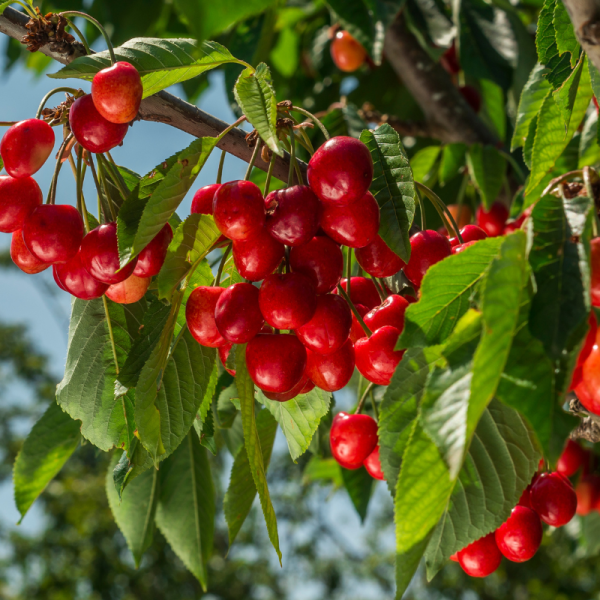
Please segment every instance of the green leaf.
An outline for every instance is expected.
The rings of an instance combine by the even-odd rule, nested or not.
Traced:
[[[51,480],[55,477],[78,446],[80,439],[80,423],[74,420],[53,401],[46,411],[32,428],[16,458],[14,466],[13,477],[15,504],[21,515],[21,521],[33,503],[46,487]]]
[[[569,15],[562,1],[555,2],[553,19],[553,23],[555,31],[557,48],[559,55],[563,55],[566,52],[570,53],[571,68],[575,67],[580,53],[580,45],[578,41]]]
[[[535,139],[535,135],[537,128],[539,117],[537,114],[530,122],[529,129],[525,143],[523,147],[523,158],[525,163],[530,170],[532,166],[533,154],[533,148]]]
[[[484,146],[478,143],[472,145],[467,152],[467,163],[472,180],[479,191],[484,205],[488,210],[499,194],[504,181],[506,169],[506,158],[493,146]]]
[[[430,187],[434,186],[436,174],[435,168],[442,149],[440,146],[428,146],[418,151],[410,160],[410,164],[414,180],[422,183]]]
[[[592,111],[587,117],[584,124],[579,141],[579,155],[577,168],[581,169],[585,166],[592,166],[600,164],[600,146],[597,135],[598,127],[598,115],[597,111]]]
[[[307,464],[303,472],[303,483],[306,484],[314,482],[329,483],[333,484],[335,488],[341,487],[344,482],[342,476],[342,469],[335,459],[331,458],[324,458],[314,455]]]
[[[584,556],[588,557],[597,556],[600,552],[600,514],[593,512],[581,518],[581,544],[584,551]]]
[[[388,124],[384,124],[373,130],[364,130],[360,136],[360,140],[368,146],[374,165],[374,177],[370,188],[378,203],[381,214],[381,223],[379,233],[389,248],[399,256],[404,262],[408,262],[410,255],[410,239],[409,231],[413,221],[415,212],[415,190],[411,168],[398,133]]]
[[[454,143],[443,146],[442,153],[438,174],[440,185],[443,186],[460,173],[460,169],[465,165],[465,160],[467,148],[466,144],[460,143]]]
[[[497,135],[500,140],[504,140],[506,136],[506,105],[504,93],[501,87],[500,87],[493,82],[483,78],[479,83],[480,89],[482,96],[484,110],[483,114],[486,121],[490,122]]]
[[[362,522],[366,520],[367,511],[372,492],[374,480],[363,465],[360,468],[355,470],[341,469],[342,479],[349,496]]]
[[[557,54],[558,50],[556,44],[556,33],[554,25],[554,11],[558,0],[545,0],[538,19],[536,35],[536,45],[540,64],[547,65],[553,57]]]
[[[552,92],[554,99],[558,106],[565,124],[565,131],[568,130],[569,125],[575,100],[579,86],[584,65],[584,59],[582,58],[567,80],[563,83],[561,87]]]

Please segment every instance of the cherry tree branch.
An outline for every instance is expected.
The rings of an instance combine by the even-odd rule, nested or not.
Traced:
[[[575,32],[582,47],[595,67],[600,70],[600,0],[563,0],[563,3],[568,12],[574,27]]]

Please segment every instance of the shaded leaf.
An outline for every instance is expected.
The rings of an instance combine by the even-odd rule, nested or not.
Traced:
[[[435,183],[435,179],[437,174],[435,168],[442,149],[440,146],[427,146],[416,153],[410,161],[410,164],[414,180],[422,183],[430,187]]]
[[[557,1],[555,5],[553,17],[553,23],[555,31],[557,49],[560,56],[566,52],[570,53],[571,67],[575,67],[580,53],[580,46],[578,41],[569,15],[562,1]]]
[[[582,58],[567,80],[563,83],[561,87],[552,92],[554,99],[560,110],[565,126],[565,131],[568,129],[575,100],[581,77],[582,71],[584,67],[584,60]]]
[[[443,147],[438,176],[440,184],[443,186],[452,179],[459,174],[460,170],[465,164],[465,160],[467,148],[466,144],[460,143],[451,143],[453,144],[448,144]]]
[[[497,197],[502,187],[504,181],[506,169],[506,159],[494,146],[485,146],[478,143],[472,145],[467,152],[467,163],[472,180],[479,191],[484,205],[488,210]]]
[[[334,458],[322,458],[319,456],[313,456],[307,464],[303,472],[303,483],[307,484],[314,482],[331,483],[337,488],[341,487],[344,483],[342,476],[342,469]]]
[[[364,522],[367,514],[368,505],[371,497],[374,480],[363,465],[360,468],[355,470],[341,469],[342,479],[347,492],[362,522]]]

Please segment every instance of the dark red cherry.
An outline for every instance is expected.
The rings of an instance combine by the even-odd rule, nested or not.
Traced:
[[[333,354],[325,355],[320,354],[307,350],[308,361],[307,362],[307,373],[309,377],[315,384],[319,388],[329,392],[333,392],[341,389],[347,385],[351,378],[354,371],[355,361],[354,348],[351,341],[347,340],[345,344]]]
[[[217,348],[227,343],[218,330],[215,321],[215,309],[220,296],[224,292],[224,288],[218,287],[199,286],[192,291],[187,301],[186,308],[186,319],[187,325],[192,335],[201,345],[214,348]]]
[[[486,232],[478,226],[470,224],[463,227],[460,231],[464,243],[477,241],[488,238],[488,236]],[[449,241],[453,248],[460,244],[458,237],[452,237]]]
[[[532,508],[531,503],[531,491],[533,483],[537,480],[538,474],[536,473],[532,481],[525,489],[521,495],[519,500],[518,505],[524,506],[528,508]]]
[[[269,325],[278,329],[289,330],[297,329],[308,322],[314,315],[317,305],[317,298],[314,284],[311,279],[299,273],[289,273],[285,274],[272,274],[267,276],[262,283],[259,293],[259,303],[262,314]]]
[[[460,93],[466,101],[477,114],[481,108],[481,96],[479,91],[474,87],[469,85],[465,85],[458,88]]]
[[[227,367],[227,361],[233,344],[226,342],[224,344],[218,347],[219,358],[223,366],[228,373],[235,377],[236,373],[235,370]]]
[[[586,475],[581,478],[577,484],[575,490],[577,498],[577,504],[576,515],[585,516],[592,512],[596,508],[600,498],[600,477],[596,475]]]
[[[53,268],[55,279],[63,289],[79,299],[88,300],[99,298],[106,292],[109,286],[93,278],[84,267],[81,260],[81,253],[78,252],[72,259],[65,263],[56,265]]]
[[[259,307],[259,289],[248,283],[236,283],[225,289],[220,296],[215,309],[215,320],[218,330],[226,341],[237,344],[247,343],[260,331],[264,323],[264,319]]]
[[[304,388],[311,388],[307,391],[315,387],[305,374],[296,385],[290,390],[288,392],[276,393],[264,391],[263,393],[268,399],[280,402],[285,402],[290,400],[301,394],[307,393]]]
[[[116,284],[110,285],[106,292],[106,297],[118,304],[131,304],[140,301],[146,293],[150,285],[152,277],[139,277],[132,273],[128,278],[121,282]]]
[[[373,280],[365,277],[351,277],[350,294],[351,299],[354,304],[362,304],[370,310],[381,304],[381,299]],[[340,285],[347,293],[347,278],[340,279]],[[337,287],[333,293],[337,294],[338,292]]]
[[[301,273],[307,276],[316,284],[316,294],[324,294],[333,290],[340,280],[343,270],[343,256],[341,250],[337,244],[327,237],[316,236],[309,242],[301,246],[292,248],[290,254],[290,263],[292,271]]]
[[[486,577],[496,571],[501,562],[502,556],[496,542],[494,533],[490,533],[484,537],[470,544],[470,545],[458,552],[458,561],[465,572],[472,577]]]
[[[240,275],[244,278],[250,281],[259,281],[263,279],[277,268],[283,258],[285,253],[285,246],[273,239],[263,227],[254,233],[250,239],[243,241],[233,241],[233,252],[232,250],[235,265]]]
[[[579,443],[573,440],[569,439],[566,444],[557,463],[557,471],[566,477],[570,477],[576,474],[581,467],[584,471],[589,467],[591,455],[589,451],[581,446]]]
[[[454,75],[458,74],[460,71],[460,66],[457,55],[455,42],[453,41],[452,45],[448,48],[440,58],[440,64],[449,74]]]
[[[373,331],[385,326],[391,326],[402,332],[404,324],[404,315],[409,303],[406,299],[401,296],[393,294],[389,296],[383,303],[370,311],[364,318],[365,324]]]
[[[236,241],[248,240],[264,227],[265,219],[265,210],[263,196],[257,185],[249,181],[233,181],[222,185],[215,192],[213,202],[213,213],[216,225],[224,236]]]
[[[128,62],[118,61],[111,66],[97,72],[92,81],[91,94],[94,104],[99,113],[108,121],[115,124],[127,124],[137,116],[143,94],[143,85],[140,75],[135,67]]]
[[[158,274],[164,262],[167,253],[168,247],[173,238],[173,231],[170,224],[166,223],[163,227],[147,246],[139,253],[133,273],[136,277],[143,278],[153,277]]]
[[[361,467],[366,459],[374,450],[378,443],[377,424],[372,417],[362,414],[348,414],[342,411],[334,417],[330,432],[330,444],[333,457],[341,466],[347,469],[357,469]]]
[[[63,263],[68,261],[75,256],[82,242],[84,231],[83,221],[77,209],[69,205],[50,205],[46,204],[37,207],[26,219],[23,228],[23,238],[30,252],[39,260],[50,264]]]
[[[411,250],[411,257],[408,263],[404,269],[404,273],[415,286],[419,287],[427,270],[433,265],[451,255],[452,248],[448,239],[435,231],[429,230],[425,230],[415,234],[410,238]]]
[[[600,237],[592,239],[590,243],[591,251],[591,258],[590,262],[591,270],[591,285],[592,305],[596,307],[600,307]]]
[[[69,121],[72,133],[79,144],[85,149],[93,153],[104,153],[121,144],[129,128],[127,123],[119,124],[111,123],[100,114],[95,106],[91,95],[86,95],[76,100],[70,108]]]
[[[406,265],[385,243],[378,234],[373,241],[365,247],[357,249],[355,253],[356,258],[361,267],[369,274],[374,277],[388,277],[394,275]]]
[[[353,248],[361,248],[371,243],[378,234],[380,221],[380,212],[377,202],[371,193],[367,192],[361,199],[351,204],[342,206],[330,205],[325,205],[321,219],[321,227],[326,234],[337,243]]]
[[[246,361],[249,374],[256,385],[261,389],[267,392],[283,393],[289,391],[300,382],[304,375],[307,361],[306,350],[296,336],[289,334],[259,334],[250,341],[246,348]]]
[[[119,258],[117,235],[117,226],[115,222],[100,225],[86,235],[81,244],[81,260],[87,270],[93,277],[102,282],[111,285],[120,283],[132,275],[137,263],[137,257],[121,269]]]
[[[352,325],[350,333],[350,341],[354,344],[360,339],[367,336],[365,331],[353,312],[352,315]],[[355,308],[363,318],[370,311],[367,307],[361,304],[355,304]]]
[[[331,43],[330,50],[333,62],[341,71],[348,72],[354,72],[363,65],[366,59],[367,55],[366,51],[362,44],[348,32],[344,30],[341,30],[336,33],[334,38]]]
[[[483,205],[479,206],[476,213],[476,217],[477,225],[487,233],[490,237],[494,237],[502,235],[509,213],[508,208],[503,204],[499,202],[494,202],[489,211],[486,211]]]
[[[508,559],[514,562],[524,562],[531,559],[537,551],[541,543],[543,533],[540,518],[533,510],[523,506],[517,505],[511,512],[511,514],[507,521],[496,530],[495,537],[497,545],[501,553]]]
[[[380,459],[380,448],[378,444],[368,457],[364,460],[364,465],[368,473],[374,478],[380,480],[385,480],[384,474],[382,470]]]
[[[221,186],[221,184],[214,183],[216,184],[211,184],[198,189],[194,195],[191,206],[191,214],[200,214],[213,215],[213,206],[214,196],[216,192]]]
[[[312,318],[304,325],[296,329],[296,334],[302,343],[312,351],[322,354],[331,354],[336,351],[348,340],[352,324],[352,313],[346,301],[338,295],[328,294],[318,297],[316,309]]]
[[[11,126],[5,133],[0,144],[0,153],[7,173],[13,177],[18,178],[31,176],[41,168],[51,154],[55,141],[54,131],[46,122],[40,119],[28,119]]]
[[[355,138],[343,136],[338,136],[332,138],[323,144],[315,153],[310,160],[307,173],[309,184],[321,201],[341,205],[348,205],[362,198],[368,190],[373,178],[373,162],[367,146]]]
[[[577,359],[570,386],[569,391],[574,389],[583,381],[583,366],[586,361],[593,351],[596,340],[598,329],[596,318],[594,312],[592,311],[588,319],[589,329],[584,342]]]
[[[558,473],[542,473],[537,479],[533,485],[530,494],[530,499],[531,507],[540,517],[546,524],[556,527],[562,526],[569,522],[574,517],[577,507],[577,496],[571,483],[565,476]]]
[[[476,241],[469,241],[471,242],[466,242],[453,247],[452,248],[451,254],[455,255],[460,253],[477,243]]]
[[[319,227],[321,212],[321,203],[309,186],[293,186],[288,188],[274,191],[268,194],[265,200],[265,207],[267,212],[266,227],[273,238],[283,244],[290,246],[298,246],[308,243],[315,235]]]
[[[28,250],[23,239],[22,230],[13,231],[12,235],[10,249],[10,256],[14,263],[19,269],[28,274],[35,274],[43,271],[49,267],[50,265],[39,260]]]
[[[42,204],[43,198],[41,190],[35,180],[29,177],[14,178],[9,176],[0,176],[0,232],[7,233],[11,233],[23,227],[25,220],[33,211],[37,207]]]
[[[368,380],[379,385],[389,385],[394,372],[404,353],[403,349],[399,351],[394,350],[400,334],[399,330],[390,326],[383,326],[378,329],[369,337],[359,339],[355,345],[356,366],[360,373]]]

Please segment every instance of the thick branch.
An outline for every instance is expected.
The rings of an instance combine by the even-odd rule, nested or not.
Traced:
[[[143,100],[140,109],[139,115],[142,120],[164,123],[197,137],[215,137],[229,125],[166,91],[162,91]],[[8,7],[0,17],[0,32],[20,41],[27,33],[25,26],[29,19],[26,15]],[[218,145],[222,149],[246,162],[250,161],[253,150],[246,145],[244,132],[236,128],[224,137]],[[50,44],[39,49],[42,53],[65,65],[84,54],[80,45],[75,45],[67,52],[56,51]],[[277,157],[272,175],[284,181],[288,179],[289,161],[289,153],[282,158]],[[268,171],[268,165],[260,159],[256,161],[256,166],[264,171]],[[307,167],[305,163],[299,161],[301,170],[305,176]]]
[[[600,70],[600,0],[562,0],[568,12],[574,27],[575,32],[582,47],[596,68]]]

